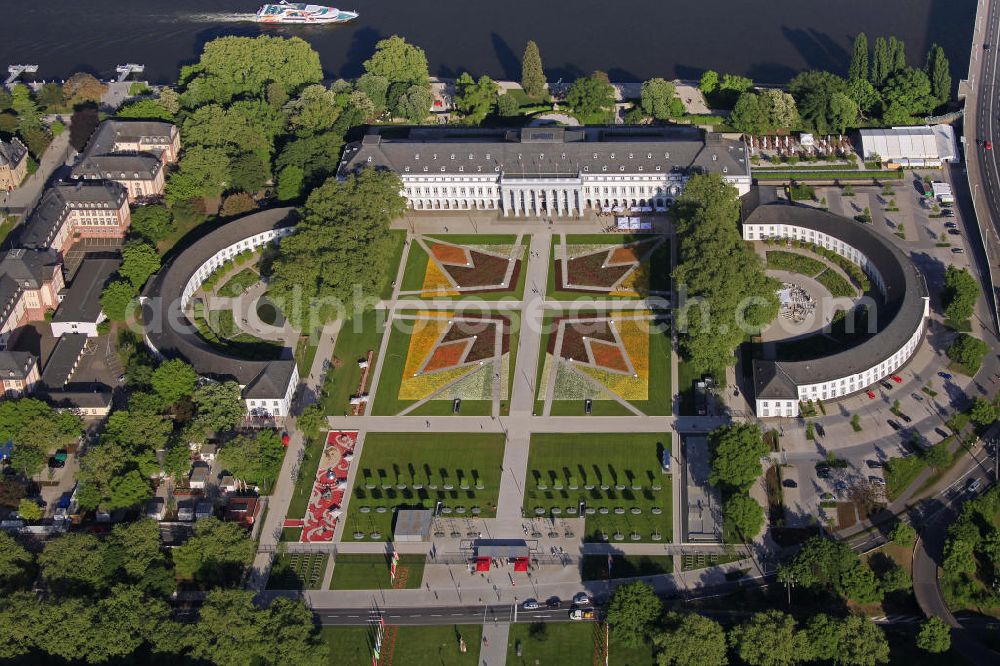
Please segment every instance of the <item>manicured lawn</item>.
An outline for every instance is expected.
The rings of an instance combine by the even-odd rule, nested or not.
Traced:
[[[478,625],[434,625],[430,626],[387,626],[385,630],[380,665],[391,664],[411,666],[476,666],[479,656],[479,649],[482,639],[482,627]],[[372,660],[371,643],[373,637],[371,628],[366,626],[328,626],[321,629],[321,636],[329,647],[330,664],[359,665],[370,664]],[[463,637],[467,647],[465,654],[459,651],[459,636]]]
[[[615,555],[613,559],[610,577],[614,579],[619,578],[637,577],[672,573],[673,567],[673,557],[668,555],[656,556],[643,556]],[[581,565],[581,576],[583,581],[602,580],[608,580],[608,557],[603,555],[591,555],[583,557]]]
[[[397,275],[397,269],[401,260],[407,233],[403,230],[390,230],[390,235],[393,241],[393,254],[389,264],[390,268],[380,291],[380,298],[387,299],[391,298],[393,290],[393,283],[396,279]]]
[[[414,589],[421,587],[424,566],[427,558],[423,555],[401,555],[397,568],[397,578],[394,584],[390,577],[390,561],[387,555],[350,554],[339,554],[335,560],[333,573],[329,589],[334,590]]]
[[[427,267],[430,260],[428,254],[415,240],[411,245],[402,279],[401,292],[415,292],[423,290]],[[428,243],[437,240],[450,244],[468,246],[474,249],[478,245],[516,245],[517,235],[485,234],[478,235],[470,234],[436,234],[423,237]],[[411,296],[433,299],[458,299],[493,294],[497,297],[510,297],[520,299],[523,295],[526,260],[526,247],[530,242],[530,236],[524,236],[521,243],[525,245],[525,254],[521,258],[521,269],[516,275],[516,282],[512,291],[502,290],[494,291],[483,289],[456,296],[431,293]]]
[[[321,402],[325,414],[330,415],[350,412],[350,398],[357,390],[362,372],[356,361],[366,357],[368,350],[375,350],[374,364],[379,349],[384,328],[384,311],[372,310],[364,313],[361,317],[348,320],[343,323],[334,348],[334,355],[326,375]],[[369,379],[369,389],[373,380]]]
[[[241,294],[252,285],[260,281],[260,277],[258,273],[251,268],[244,268],[230,278],[221,286],[215,291],[219,296],[228,297],[235,297]]]
[[[295,356],[300,376],[306,378],[309,374],[318,348],[319,336],[301,335],[296,345]]]
[[[631,433],[573,435],[549,433],[532,435],[525,485],[524,512],[530,516],[538,515],[536,508],[541,507],[547,517],[555,507],[565,516],[572,516],[582,502],[597,512],[586,515],[585,539],[591,541],[603,540],[600,533],[606,534],[609,541],[632,541],[630,535],[635,531],[643,542],[653,541],[653,534],[658,533],[665,544],[672,540],[671,493],[672,476],[661,473],[660,454],[665,446],[669,447],[670,436]],[[652,512],[654,506],[660,510],[659,516]],[[619,531],[624,539],[613,538]],[[640,509],[639,515],[632,513],[633,508]],[[624,509],[623,514],[616,513],[616,509]]]
[[[572,301],[583,300],[636,300],[643,297],[612,295],[598,291],[574,291],[557,289],[556,268],[557,251],[560,240],[558,236],[554,237],[550,253],[546,294],[551,299]],[[648,266],[649,274],[649,287],[650,291],[667,292],[671,289],[670,276],[670,263],[671,255],[669,239],[665,239],[663,243],[653,251],[646,264],[641,264],[637,270],[643,270],[643,266]],[[601,234],[578,234],[565,236],[566,245],[592,245],[611,246],[618,244],[623,246],[632,242],[655,239],[657,235],[647,234],[625,234],[621,235]]]
[[[923,458],[918,455],[911,455],[904,457],[898,457],[890,458],[884,465],[884,476],[886,483],[886,494],[889,500],[893,500],[903,492],[914,482],[916,478],[927,466]]]
[[[772,270],[781,270],[814,277],[826,269],[826,264],[815,258],[798,253],[780,250],[767,250],[766,255],[766,268]]]
[[[277,556],[271,570],[266,589],[287,590],[317,589],[321,582],[330,555],[323,553],[282,553]]]
[[[604,639],[605,635],[605,626],[592,622],[569,622],[565,623],[521,623],[512,625],[509,633],[507,659],[508,666],[559,666],[571,664],[575,665],[605,663]],[[647,645],[637,648],[625,647],[612,637],[608,663],[618,666],[651,666],[655,663],[651,646]],[[521,657],[517,656],[518,643],[521,648]]]
[[[734,553],[730,554],[687,554],[683,555],[682,566],[683,571],[695,570],[723,564],[743,559],[743,553]]]
[[[371,539],[371,533],[378,532],[380,541],[390,540],[392,532],[393,509],[406,508],[434,509],[438,501],[442,503],[442,514],[462,508],[467,516],[472,516],[472,509],[478,507],[482,517],[495,517],[504,447],[503,434],[463,433],[411,433],[405,434],[371,433],[366,436],[359,463],[357,479],[346,519],[345,539],[352,539],[356,532],[362,533],[364,539]]]
[[[429,257],[426,251],[417,243],[411,241],[409,252],[407,256],[407,262],[402,278],[400,291],[408,292],[411,291],[420,291],[423,287]]]
[[[16,220],[15,215],[5,216],[0,223],[0,243],[2,243],[14,228]]]
[[[833,297],[852,297],[857,295],[857,290],[841,275],[831,268],[826,270],[814,278],[821,284],[826,287]]]
[[[320,461],[327,432],[320,432],[316,437],[307,437],[303,451],[304,455],[299,466],[299,475],[296,481],[286,516],[290,519],[297,520],[304,518]],[[301,535],[301,528],[285,528],[282,534],[282,540],[289,540],[298,541]]]

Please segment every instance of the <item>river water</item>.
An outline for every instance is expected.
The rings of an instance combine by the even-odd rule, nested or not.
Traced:
[[[377,40],[396,33],[426,49],[432,75],[454,76],[465,70],[498,78],[519,79],[519,59],[527,39],[537,40],[550,79],[569,78],[600,68],[608,72],[613,80],[640,80],[654,75],[695,79],[704,68],[743,74],[761,82],[780,82],[807,68],[846,71],[852,36],[863,29],[869,36],[894,34],[905,41],[911,64],[921,64],[929,43],[938,42],[946,49],[956,80],[967,71],[976,0],[615,0],[343,0],[342,8],[361,12],[360,20],[345,26],[290,26],[261,28],[252,21],[258,0],[0,0],[0,66],[17,63],[39,64],[39,79],[62,78],[79,69],[110,78],[117,63],[136,62],[146,65],[146,78],[155,82],[175,81],[179,65],[194,61],[204,43],[218,36],[270,34],[303,36],[319,53],[328,76],[355,76]]]

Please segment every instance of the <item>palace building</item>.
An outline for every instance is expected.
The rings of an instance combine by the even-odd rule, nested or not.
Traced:
[[[675,201],[692,173],[718,172],[743,195],[750,191],[752,175],[744,142],[691,127],[659,127],[623,126],[611,128],[567,128],[555,127],[496,130],[412,127],[401,137],[399,128],[373,128],[361,141],[347,145],[339,170],[340,178],[364,168],[388,169],[400,175],[409,208],[416,210],[498,210],[509,216],[576,216],[589,209],[598,210],[619,207],[639,207],[663,212]]]

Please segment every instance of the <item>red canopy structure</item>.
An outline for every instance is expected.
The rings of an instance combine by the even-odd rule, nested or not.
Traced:
[[[491,558],[487,557],[476,557],[476,572],[486,572],[490,571]]]
[[[524,572],[528,571],[529,561],[529,557],[517,557],[514,562],[514,572]]]

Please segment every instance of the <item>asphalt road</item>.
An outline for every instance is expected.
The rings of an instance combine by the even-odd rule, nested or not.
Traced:
[[[508,623],[514,621],[514,610],[512,604],[497,605],[458,606],[445,608],[429,608],[425,607],[399,608],[384,611],[386,624],[401,625],[473,624],[492,622]],[[378,611],[363,612],[356,609],[345,610],[315,610],[323,625],[368,625],[373,618],[378,618]],[[540,622],[569,622],[570,604],[562,603],[558,608],[550,609],[545,606],[535,610],[525,610],[519,607],[517,611],[517,622],[533,623]]]

